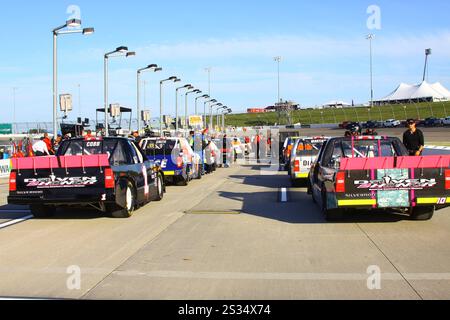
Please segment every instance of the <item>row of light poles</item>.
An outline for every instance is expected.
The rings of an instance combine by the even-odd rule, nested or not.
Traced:
[[[53,30],[53,131],[55,135],[58,130],[57,125],[57,119],[58,113],[57,109],[58,99],[58,77],[57,40],[59,35],[76,34],[90,35],[94,33],[94,28],[81,28],[81,20],[77,19],[71,19],[61,26]],[[109,59],[114,58],[123,57],[128,58],[136,55],[135,51],[131,51],[125,46],[121,46],[104,55],[104,89],[105,135],[109,137],[109,114],[110,110],[109,101]],[[204,123],[206,124],[207,119],[206,104],[210,103],[210,122],[209,127],[212,128],[213,124],[213,108],[217,106],[220,107],[216,112],[218,117],[219,109],[226,109],[230,114],[232,110],[210,97],[210,76],[211,68],[207,68],[208,73],[209,93],[195,98],[195,113],[198,114],[198,109],[197,105],[199,99],[205,99],[204,108]],[[142,127],[140,90],[141,78],[142,73],[147,72],[157,72],[162,71],[162,68],[155,64],[151,64],[143,68],[137,70],[137,105],[138,131],[140,132]],[[176,130],[179,131],[179,119],[178,98],[180,90],[188,90],[185,94],[185,118],[187,123],[188,109],[188,98],[189,94],[202,94],[202,91],[194,88],[191,84],[176,88]],[[163,110],[163,85],[167,82],[182,82],[177,76],[172,76],[168,78],[160,81],[160,131],[162,134]]]

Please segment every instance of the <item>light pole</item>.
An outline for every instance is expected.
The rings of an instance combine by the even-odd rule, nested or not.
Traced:
[[[228,109],[228,106],[220,106],[222,107],[218,107],[216,110],[216,126],[218,127],[220,126],[219,119],[219,115],[220,117],[219,111],[223,109],[226,110],[224,109]]]
[[[428,56],[432,54],[432,49],[426,49],[425,52],[426,57],[425,60],[425,64],[423,78],[423,83],[426,79],[427,70],[428,64]]]
[[[77,84],[78,92],[78,103],[79,111],[78,109],[79,117],[82,117],[82,113],[81,100],[81,84]]]
[[[281,102],[280,91],[280,63],[282,59],[282,57],[280,56],[278,56],[274,58],[274,61],[277,62],[278,70],[278,98],[277,103],[279,103]]]
[[[16,92],[18,89],[17,87],[13,87],[12,89],[13,93],[13,132],[11,133],[15,134],[17,130],[14,130],[14,126],[16,126]]]
[[[215,99],[210,99],[204,102],[204,123],[206,129],[207,126],[207,112],[206,105],[208,104],[215,103],[218,101]]]
[[[124,46],[119,47],[115,50],[110,52],[104,55],[104,97],[105,119],[105,136],[108,137],[109,135],[109,107],[108,103],[109,77],[109,58],[120,57],[127,57],[136,56],[135,52],[128,51],[128,47]]]
[[[210,129],[213,128],[213,108],[217,106],[223,106],[223,104],[221,103],[216,103],[210,106]]]
[[[54,136],[56,137],[57,131],[57,119],[58,113],[57,109],[58,99],[58,81],[57,74],[58,70],[57,47],[57,39],[59,35],[74,34],[80,33],[84,35],[89,35],[94,33],[94,28],[72,29],[73,28],[77,28],[81,26],[81,20],[77,19],[68,20],[64,25],[57,28],[53,29],[52,34],[53,32],[53,132]]]
[[[374,40],[374,36],[373,34],[369,34],[366,38],[368,41],[369,39],[370,47],[370,75],[371,93],[371,98],[370,103],[372,109],[373,107],[374,94],[373,87],[373,62],[372,43],[373,38]]]
[[[179,93],[178,95],[179,90],[185,89],[188,90],[192,90],[194,88],[191,84],[187,84],[187,85],[180,87],[176,89],[176,130],[178,133],[179,127],[179,120],[178,103],[178,99]]]
[[[210,96],[206,94],[202,96],[200,96],[195,98],[195,115],[198,115],[198,100],[201,99],[209,99],[210,97]]]
[[[160,68],[155,64],[151,64],[144,68],[138,69],[137,72],[137,118],[138,122],[137,127],[139,134],[141,130],[141,124],[142,118],[140,112],[141,107],[140,104],[140,86],[141,80],[140,82],[141,75],[143,72],[151,70],[154,72],[158,72],[163,70]],[[145,92],[145,88],[144,86],[144,90]]]
[[[160,133],[162,137],[162,131],[163,111],[163,84],[166,82],[172,82],[176,83],[182,81],[175,76],[173,76],[171,77],[160,81],[160,122]]]
[[[194,89],[196,90],[193,90],[186,92],[185,97],[185,125],[188,129],[189,128],[188,123],[188,98],[189,94],[193,93],[198,94],[202,93],[202,91],[198,89]]]
[[[225,124],[226,126],[225,120],[225,116],[232,113],[232,109],[228,109],[227,112],[222,114],[222,125],[224,133],[226,134],[226,129]]]

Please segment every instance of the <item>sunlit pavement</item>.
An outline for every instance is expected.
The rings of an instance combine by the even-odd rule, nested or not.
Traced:
[[[62,298],[109,299],[450,299],[450,209],[439,211],[431,222],[415,222],[393,214],[353,214],[341,223],[327,223],[304,189],[289,189],[289,180],[284,173],[270,173],[262,165],[249,164],[220,170],[215,174],[191,183],[189,187],[170,187],[163,202],[149,204],[129,220],[116,220],[103,217],[95,212],[59,212],[55,218],[47,220],[31,220],[0,230],[0,296]],[[71,273],[67,273],[69,266],[79,267],[81,272],[81,289],[69,290]],[[369,271],[376,267],[381,271],[380,283],[369,281]],[[279,189],[288,187],[288,203],[279,203]]]

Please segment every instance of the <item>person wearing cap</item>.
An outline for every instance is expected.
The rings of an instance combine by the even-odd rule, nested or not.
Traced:
[[[135,140],[136,144],[140,145],[140,143],[142,139],[142,138],[139,133],[138,131],[134,131],[132,135]]]
[[[425,144],[425,140],[423,132],[416,127],[416,121],[413,119],[408,119],[407,124],[408,130],[404,133],[403,138],[403,143],[408,151],[410,156],[421,156],[424,149]]]

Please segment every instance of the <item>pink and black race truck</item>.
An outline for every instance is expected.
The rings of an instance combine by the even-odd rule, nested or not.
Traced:
[[[59,148],[56,156],[12,159],[13,169],[10,176],[8,203],[16,205],[29,205],[33,215],[38,218],[49,217],[55,214],[56,209],[60,207],[92,207],[117,218],[129,218],[135,209],[152,201],[158,201],[162,199],[165,191],[164,174],[159,167],[153,161],[149,161],[144,153],[134,141],[124,138],[103,138],[102,139],[92,138],[86,139],[78,138],[64,141]]]
[[[312,168],[309,176],[308,193],[312,195],[314,201],[319,204],[327,220],[336,220],[352,209],[378,210],[383,209],[396,210],[409,215],[414,220],[428,220],[432,218],[436,210],[450,205],[450,155],[436,156],[409,157],[406,149],[398,138],[365,136],[353,138],[335,138],[328,140],[321,150],[317,160]]]

